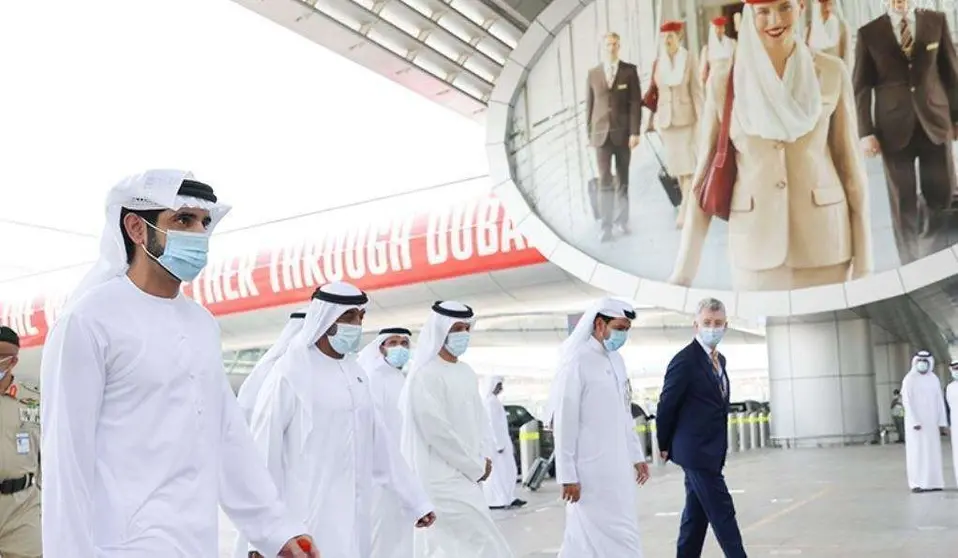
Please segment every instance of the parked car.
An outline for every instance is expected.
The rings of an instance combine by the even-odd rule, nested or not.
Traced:
[[[522,426],[533,420],[537,420],[539,424],[539,434],[540,456],[547,459],[551,456],[554,449],[554,439],[552,431],[543,426],[542,421],[538,421],[526,408],[520,405],[504,405],[507,414],[507,418],[510,436],[515,449],[514,455],[520,475],[522,474],[519,444],[519,431]],[[549,473],[553,478],[555,475],[554,462],[550,467]]]

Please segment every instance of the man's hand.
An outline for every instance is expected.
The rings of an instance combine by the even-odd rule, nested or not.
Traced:
[[[640,141],[640,136],[638,135],[631,135],[629,139],[629,146],[630,150],[634,149],[639,145]]]
[[[562,494],[561,496],[564,501],[571,503],[575,503],[579,501],[580,497],[580,486],[577,482],[573,484],[564,484],[562,487]]]
[[[492,469],[492,462],[489,458],[485,458],[485,468],[483,476],[477,482],[482,482],[488,479],[491,473]]]
[[[877,139],[873,134],[860,139],[861,146],[866,156],[873,157],[878,155],[881,153],[881,149]]]
[[[321,558],[319,551],[316,547],[311,537],[305,535],[301,535],[289,541],[286,544],[281,550],[279,554],[279,558]]]
[[[419,519],[416,524],[416,528],[426,528],[431,526],[435,522],[436,516],[434,512],[430,512]]]
[[[921,430],[921,425],[915,425],[914,424],[913,429],[917,431],[920,430]]]
[[[644,462],[635,463],[634,466],[636,473],[636,481],[639,486],[643,485],[649,480],[650,476],[650,472],[649,467],[647,463],[643,461]]]

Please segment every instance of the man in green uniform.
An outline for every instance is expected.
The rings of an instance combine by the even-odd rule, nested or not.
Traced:
[[[15,382],[13,371],[18,361],[19,338],[14,330],[0,325],[0,407],[0,555],[4,558],[41,558],[40,502],[39,483],[39,391]]]

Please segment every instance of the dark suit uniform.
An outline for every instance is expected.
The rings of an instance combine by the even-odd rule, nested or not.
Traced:
[[[600,65],[590,70],[587,82],[587,130],[591,145],[596,148],[600,189],[599,203],[603,229],[609,232],[614,224],[628,226],[629,216],[628,187],[631,152],[629,145],[630,136],[639,134],[641,125],[642,94],[636,65],[619,61],[614,79],[610,88],[607,78],[605,65]],[[611,169],[614,156],[618,184],[614,186]]]
[[[684,469],[686,498],[677,545],[677,558],[699,558],[701,554],[708,526],[710,525],[726,558],[745,558],[746,555],[737,521],[733,502],[722,473],[728,449],[727,432],[729,405],[729,384],[724,356],[719,355],[721,373],[715,372],[708,353],[698,341],[693,341],[676,355],[668,365],[663,388],[656,412],[657,435],[660,449],[669,453],[669,459]]]
[[[889,15],[883,15],[864,25],[858,33],[853,81],[857,104],[860,136],[876,135],[882,151],[893,222],[901,260],[905,264],[948,247],[946,213],[955,198],[956,182],[952,147],[954,126],[958,121],[958,60],[945,17],[941,12],[919,9],[915,11],[914,25],[909,27],[914,43],[910,57],[903,51]],[[916,158],[919,162],[920,198],[914,165]],[[874,118],[872,113],[874,95]]]

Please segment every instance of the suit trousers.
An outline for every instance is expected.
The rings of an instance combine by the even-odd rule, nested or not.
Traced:
[[[624,145],[617,145],[613,143],[610,135],[602,145],[596,148],[596,155],[599,178],[599,209],[603,231],[611,231],[614,224],[627,226],[629,221],[629,203],[628,194],[629,172],[631,153],[628,143]],[[616,176],[617,180],[613,180],[611,169],[613,156],[615,160]]]
[[[710,524],[714,534],[726,558],[747,558],[737,520],[733,502],[722,473],[718,471],[684,468],[685,478],[686,500],[681,520],[680,531],[677,543],[677,558],[701,558],[707,530]]]
[[[901,150],[882,153],[893,226],[900,257],[903,265],[949,247],[953,238],[951,206],[956,186],[955,166],[951,138],[941,145],[936,145],[928,137],[920,123],[916,123],[914,132],[908,144]],[[915,165],[916,159],[918,163],[918,172],[916,177]]]

